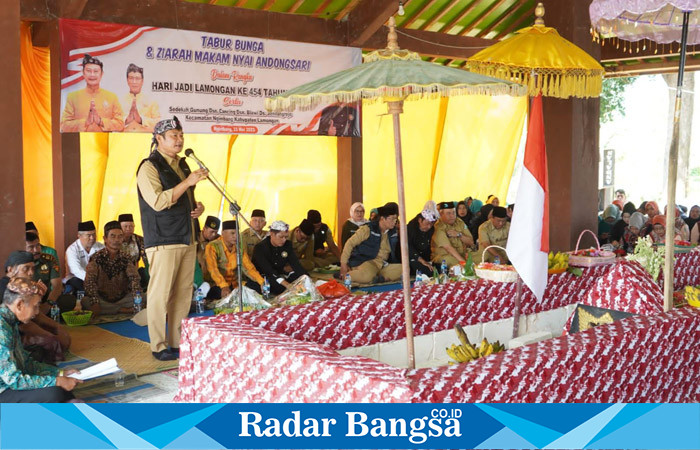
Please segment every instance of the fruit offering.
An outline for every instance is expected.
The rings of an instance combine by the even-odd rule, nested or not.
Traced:
[[[551,251],[548,256],[548,269],[556,271],[559,270],[564,270],[568,268],[568,264],[569,254],[567,253],[558,252],[555,254]]]
[[[478,348],[471,344],[463,328],[457,323],[454,328],[460,341],[460,345],[454,344],[450,347],[446,347],[446,353],[457,363],[462,363],[467,362],[505,350],[505,346],[498,341],[494,343],[489,343],[485,337]],[[454,364],[451,360],[449,364]]]
[[[609,256],[609,252],[603,250],[592,248],[587,249],[583,249],[576,251],[571,252],[570,254],[575,256],[596,257],[605,257]]]

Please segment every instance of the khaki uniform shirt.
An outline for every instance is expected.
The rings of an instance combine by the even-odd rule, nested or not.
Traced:
[[[243,250],[247,253],[250,258],[253,254],[254,247],[264,239],[270,232],[264,230],[259,233],[263,237],[258,239],[258,237],[251,228],[249,228],[241,232],[241,241]]]
[[[137,174],[137,184],[143,198],[150,207],[157,211],[161,211],[174,206],[177,202],[173,200],[173,189],[163,190],[158,171],[150,161],[146,161],[142,165]],[[160,152],[169,165],[184,182],[186,178],[179,165],[180,157],[172,158]],[[196,243],[194,218],[191,221],[191,243]],[[187,189],[186,194],[189,198],[191,205],[196,206],[191,189]],[[188,245],[180,244],[172,244],[171,248],[184,247]]]
[[[462,241],[460,237],[451,238],[446,234],[450,230],[456,231],[464,235],[473,238],[469,230],[464,222],[460,218],[456,218],[454,224],[448,225],[439,219],[434,226],[434,232],[431,243],[431,253],[433,261],[439,261],[450,255],[443,247],[449,245],[456,249],[457,253],[466,259],[466,255],[469,249]]]
[[[354,248],[366,240],[370,237],[370,230],[369,226],[361,226],[351,237],[345,244],[340,258],[341,263],[347,264]],[[380,248],[377,255],[374,260],[379,263],[380,267],[388,259],[390,252],[390,247],[387,232],[383,232],[381,239]]]
[[[510,223],[506,222],[502,228],[496,229],[490,219],[479,226],[479,240],[480,246],[483,246],[482,251],[489,245],[497,245],[505,248],[507,244],[509,231],[510,227]],[[506,253],[499,249],[495,249],[499,254],[501,259],[501,263],[506,263],[507,259]],[[488,262],[492,262],[493,256],[487,252],[484,259]]]
[[[296,255],[297,255],[298,259],[310,259],[314,257],[314,235],[311,235],[305,242],[301,242],[297,239],[297,235],[296,230],[299,228],[297,227],[292,230],[289,239],[291,242]]]

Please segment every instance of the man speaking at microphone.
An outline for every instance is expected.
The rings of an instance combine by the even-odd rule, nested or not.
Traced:
[[[197,218],[204,212],[204,206],[194,198],[194,187],[200,181],[207,178],[208,173],[204,168],[191,172],[185,160],[177,155],[183,150],[184,140],[182,126],[175,115],[173,119],[163,120],[155,124],[150,156],[141,162],[137,172],[137,186],[146,253],[150,264],[150,278],[148,289],[147,319],[151,350],[156,359],[164,361],[177,359],[179,355],[181,321],[189,314],[196,257],[196,236],[198,225]],[[168,335],[166,339],[166,315],[168,323]]]

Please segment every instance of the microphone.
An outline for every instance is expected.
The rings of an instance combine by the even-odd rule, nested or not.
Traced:
[[[209,171],[205,164],[195,155],[193,149],[189,148],[185,150],[185,156],[190,158],[194,160],[197,163],[200,168]]]

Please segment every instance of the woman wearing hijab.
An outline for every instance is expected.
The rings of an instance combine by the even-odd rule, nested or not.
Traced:
[[[665,231],[666,217],[660,214],[656,214],[652,220],[652,230],[649,235],[650,235],[654,243],[665,244]],[[677,233],[675,233],[674,240],[675,241],[681,240],[681,236]]]
[[[700,221],[700,206],[698,205],[694,205],[690,208],[689,212],[688,217],[684,219],[690,230],[693,230],[694,227],[697,222]]]
[[[599,218],[598,229],[598,237],[600,245],[606,244],[611,242],[611,233],[613,225],[620,219],[620,210],[616,205],[610,204],[603,212],[602,218]]]
[[[469,207],[469,209],[472,214],[472,220],[479,212],[483,205],[482,201],[478,199],[473,199],[471,203],[468,207]]]
[[[690,235],[690,230],[688,226],[682,218],[681,215],[681,210],[678,206],[675,209],[675,234],[679,236],[681,240],[686,241],[690,241],[691,236]],[[667,207],[665,209],[665,213],[668,214]]]
[[[360,202],[354,202],[350,209],[350,217],[343,225],[341,233],[341,245],[344,246],[346,241],[356,232],[359,227],[367,223],[364,216],[365,214],[365,210],[364,205]]]
[[[487,204],[482,206],[479,212],[472,221],[468,228],[472,236],[478,236],[478,230],[480,226],[490,218],[490,215],[495,205]]]
[[[456,209],[456,213],[457,217],[461,219],[465,224],[469,224],[470,221],[472,217],[470,217],[469,210],[465,202],[460,200],[457,204]]]
[[[631,216],[636,210],[635,206],[629,201],[623,208],[620,220],[619,220],[613,225],[610,236],[610,239],[614,247],[618,247],[623,234],[628,225]]]
[[[645,218],[643,214],[635,211],[630,217],[628,227],[625,228],[620,243],[621,248],[627,253],[633,253],[642,228],[645,222]]]
[[[487,198],[486,204],[489,204],[495,206],[493,207],[498,206],[500,205],[500,201],[499,198],[492,194],[493,195],[489,195]]]

